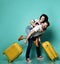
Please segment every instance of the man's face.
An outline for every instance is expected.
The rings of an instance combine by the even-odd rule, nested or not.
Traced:
[[[47,22],[43,22],[45,23],[42,23],[42,28],[45,29],[47,28]]]
[[[40,20],[41,24],[45,19],[45,17],[43,15]]]

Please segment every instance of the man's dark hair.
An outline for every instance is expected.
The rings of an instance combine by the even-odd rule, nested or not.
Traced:
[[[42,16],[46,17],[45,18],[44,22],[47,21],[48,21],[48,16],[46,14],[42,14],[39,19],[41,19]]]
[[[47,27],[51,25],[50,24],[47,20]]]

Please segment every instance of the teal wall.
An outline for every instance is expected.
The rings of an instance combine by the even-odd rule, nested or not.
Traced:
[[[18,42],[17,40],[18,38],[21,34],[26,35],[25,30],[25,26],[26,28],[27,24],[28,26],[31,19],[39,19],[40,15],[44,13],[48,15],[50,24],[50,26],[47,30],[46,32],[42,37],[42,41],[49,40],[56,51],[60,59],[60,44],[59,46],[60,42],[60,26],[59,28],[60,24],[60,6],[59,8],[60,4],[60,0],[0,0],[0,59],[6,59],[6,58],[2,53],[4,50],[14,42]],[[25,58],[25,53],[27,45],[24,44],[24,41],[20,41],[19,43],[23,48],[23,52],[21,56],[18,58]],[[43,52],[42,54],[47,58],[46,54],[42,51]],[[32,54],[34,56],[31,57],[35,58],[36,55]],[[30,52],[32,53],[32,51]],[[34,50],[34,47],[33,48]]]

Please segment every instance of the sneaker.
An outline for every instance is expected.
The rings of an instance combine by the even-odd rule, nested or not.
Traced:
[[[27,57],[26,62],[31,63],[32,61],[28,58]]]
[[[41,56],[37,57],[38,60],[42,60],[45,59]]]

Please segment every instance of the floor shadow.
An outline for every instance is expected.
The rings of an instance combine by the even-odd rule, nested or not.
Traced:
[[[41,42],[48,41],[53,41],[55,36],[53,35],[55,35],[53,29],[50,29],[46,30],[44,34],[43,34],[41,38]]]

